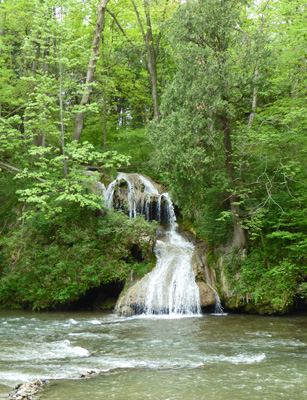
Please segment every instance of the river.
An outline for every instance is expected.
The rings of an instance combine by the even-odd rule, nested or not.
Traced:
[[[0,398],[5,399],[16,384],[41,378],[50,382],[41,393],[41,400],[78,400],[91,399],[142,400],[146,399],[161,400],[226,400],[303,399],[307,399],[307,315],[280,317],[268,317],[245,315],[206,315],[199,317],[172,318],[162,317],[141,317],[125,318],[109,313],[40,313],[13,311],[0,311],[1,354],[0,359]],[[90,370],[101,371],[101,373],[89,379],[81,379],[80,375]]]

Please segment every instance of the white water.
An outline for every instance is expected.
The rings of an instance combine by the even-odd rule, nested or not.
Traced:
[[[41,400],[99,400],[103,399],[126,400],[204,400],[247,400],[303,400],[307,398],[307,315],[287,317],[244,315],[225,315],[221,317],[208,314],[198,318],[137,317],[131,318],[121,318],[114,314],[90,313],[41,313],[14,311],[0,311],[0,399],[6,400],[15,385],[39,379],[50,379],[50,383],[43,391]],[[101,375],[88,379],[79,379],[80,375],[92,370],[101,371]]]
[[[195,314],[200,314],[201,310],[200,306],[199,291],[196,283],[192,265],[192,257],[194,246],[186,240],[174,230],[166,232],[164,240],[158,240],[155,247],[155,251],[157,258],[157,262],[155,267],[146,280],[146,295],[144,313],[148,315],[153,314],[184,314],[188,315]]]
[[[146,209],[148,211],[148,205],[152,199],[152,195],[157,196],[159,195],[158,191],[150,181],[141,174],[133,174],[119,173],[117,177],[103,192],[103,196],[105,199],[105,203],[108,208],[112,207],[114,199],[114,195],[116,186],[117,186],[118,190],[117,196],[120,198],[122,194],[121,192],[120,183],[122,181],[126,182],[127,186],[127,205],[129,209],[129,217],[133,218],[137,216],[137,211],[138,203],[140,203],[139,207],[141,214],[144,209],[145,211],[144,213],[149,220],[149,215],[146,215]]]
[[[152,272],[148,274],[144,312],[145,315],[159,314],[180,315],[184,314],[186,315],[201,314],[199,292],[193,271],[192,258],[194,248],[193,244],[189,242],[177,232],[177,226],[175,213],[173,205],[169,197],[168,193],[162,193],[159,197],[157,208],[157,212],[160,224],[162,214],[161,209],[162,199],[166,199],[166,215],[168,224],[170,228],[165,234],[164,240],[157,240],[155,247],[155,252],[157,259],[156,265]]]

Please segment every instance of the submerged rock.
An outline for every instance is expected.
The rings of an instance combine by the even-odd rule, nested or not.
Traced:
[[[135,313],[135,312],[133,308],[129,306],[125,305],[124,306],[119,308],[118,313],[119,316],[130,317],[136,314]]]
[[[80,377],[80,378],[85,379],[91,378],[92,377],[101,373],[100,371],[90,370],[91,371],[87,371],[85,374],[81,374]]]

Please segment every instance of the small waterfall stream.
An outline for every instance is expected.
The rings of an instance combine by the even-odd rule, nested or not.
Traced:
[[[201,306],[199,288],[195,280],[192,260],[194,245],[177,232],[177,226],[175,213],[173,205],[168,195],[152,181],[140,174],[130,174],[120,173],[114,181],[103,192],[107,208],[125,209],[131,219],[138,214],[144,214],[147,220],[156,220],[167,227],[162,238],[157,240],[154,251],[156,255],[157,261],[155,268],[130,288],[118,303],[117,308],[119,315],[147,314],[192,315],[201,314]]]
[[[143,312],[148,315],[153,314],[185,314],[189,315],[196,314],[200,314],[201,310],[200,303],[199,290],[195,280],[192,264],[192,257],[194,246],[186,240],[173,229],[167,231],[163,240],[158,240],[155,247],[155,253],[157,257],[157,262],[155,267],[144,280],[139,282],[140,286],[145,285],[146,289],[146,294]]]
[[[150,212],[150,206],[153,201],[157,202],[159,197],[159,193],[157,189],[151,181],[140,174],[133,174],[119,173],[116,179],[102,192],[105,199],[105,203],[108,208],[114,207],[117,208],[124,208],[124,204],[128,207],[129,213],[129,217],[133,218],[137,216],[137,213],[145,215],[146,219],[151,219]],[[115,194],[116,189],[117,190],[116,197]]]

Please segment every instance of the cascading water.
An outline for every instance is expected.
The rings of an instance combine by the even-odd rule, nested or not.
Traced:
[[[114,207],[117,208],[122,208],[127,207],[129,211],[129,217],[133,218],[137,216],[137,213],[145,215],[147,219],[150,219],[150,205],[154,199],[159,197],[159,192],[149,180],[142,175],[138,174],[133,174],[119,173],[116,179],[102,192],[105,199],[105,203],[108,208]],[[116,197],[115,194],[115,190],[117,189]]]
[[[145,282],[140,281],[137,285],[141,286],[145,284],[146,290],[146,296],[144,300],[143,312],[146,314],[200,314],[201,310],[200,305],[199,290],[195,280],[192,264],[192,257],[194,246],[186,240],[173,229],[167,231],[163,240],[158,240],[155,247],[155,253],[157,257],[157,262],[155,268],[147,276],[144,280]]]
[[[161,224],[166,225],[167,229],[164,233],[163,237],[157,240],[154,251],[157,257],[157,262],[155,268],[129,289],[119,302],[117,306],[118,313],[122,315],[145,314],[193,315],[201,313],[201,305],[199,288],[195,280],[193,269],[192,258],[195,246],[177,232],[177,226],[174,208],[168,194],[157,188],[154,183],[142,175],[120,173],[104,192],[104,196],[107,207],[112,207],[125,209],[131,218],[136,217],[137,213],[144,214],[147,220],[155,219]]]

